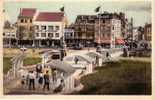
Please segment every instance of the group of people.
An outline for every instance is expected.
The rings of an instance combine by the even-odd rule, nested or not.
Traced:
[[[29,90],[34,90],[37,88],[35,87],[40,88],[44,90],[48,90],[49,92],[50,88],[50,81],[52,77],[53,84],[54,82],[55,84],[57,80],[56,77],[56,73],[57,73],[55,68],[51,69],[50,67],[46,66],[42,67],[42,65],[38,65],[37,64],[36,69],[35,71],[29,71],[25,77],[23,74],[22,78],[21,83],[23,86],[27,86]],[[64,83],[62,79],[61,82],[62,83]],[[58,89],[56,87],[54,91]],[[60,87],[60,86],[61,85],[57,86]],[[62,85],[61,86],[62,88]]]

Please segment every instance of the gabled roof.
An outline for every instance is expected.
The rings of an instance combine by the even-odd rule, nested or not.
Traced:
[[[103,58],[101,54],[97,52],[89,52],[85,54],[90,57],[95,58],[96,56],[100,58]]]
[[[85,61],[89,63],[93,62],[92,61],[92,60],[89,56],[85,55],[70,55],[72,56],[68,56],[64,57],[64,61],[73,61],[74,63],[75,59],[76,58],[77,58],[79,62],[80,61]]]
[[[44,65],[48,66],[52,67],[50,68],[54,67],[64,72],[69,75],[75,72],[75,69],[69,64],[63,61],[57,60],[52,60],[52,61]]]
[[[22,8],[20,12],[19,17],[26,17],[33,18],[35,13],[36,13],[36,9],[34,8]]]
[[[40,12],[36,18],[36,21],[49,21],[47,22],[51,21],[50,22],[52,21],[57,22],[62,21],[63,17],[64,17],[64,13],[60,12]]]

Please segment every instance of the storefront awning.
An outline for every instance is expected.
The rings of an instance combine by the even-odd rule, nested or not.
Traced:
[[[115,43],[116,41],[116,44],[125,44],[125,43],[124,39],[118,38],[120,39],[116,39]]]
[[[100,43],[104,43],[109,44],[111,43],[111,41],[110,37],[104,38],[106,37],[101,37],[100,39]],[[96,43],[99,43],[99,37],[96,37],[95,40]]]

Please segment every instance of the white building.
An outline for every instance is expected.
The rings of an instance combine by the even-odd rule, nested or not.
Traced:
[[[13,27],[6,29],[4,27],[3,34],[3,46],[11,46],[13,43],[15,45],[16,40],[16,36],[17,28]]]
[[[61,41],[64,37],[64,28],[67,23],[66,17],[65,17],[63,12],[39,12],[35,19],[34,23],[35,29],[35,44],[38,46],[46,45],[50,46],[59,45],[61,44]]]

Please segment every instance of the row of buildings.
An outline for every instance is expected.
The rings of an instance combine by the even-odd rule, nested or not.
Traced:
[[[23,45],[39,47],[46,46],[51,47],[56,46],[60,46],[63,42],[64,41],[66,42],[68,46],[74,44],[81,44],[85,46],[95,46],[99,44],[103,45],[101,46],[115,47],[118,45],[123,45],[125,44],[125,40],[134,40],[138,41],[141,39],[148,40],[146,41],[151,41],[151,24],[147,24],[143,27],[138,27],[136,29],[133,25],[133,19],[129,20],[125,17],[125,14],[121,12],[119,13],[113,13],[105,12],[94,15],[78,15],[76,18],[75,22],[69,25],[68,22],[67,17],[66,17],[64,12],[39,12],[37,9],[33,8],[22,8],[18,16],[16,24],[13,25],[9,28],[4,28],[3,37],[3,44],[6,45],[6,44],[13,45]],[[138,35],[138,40],[137,38]]]

